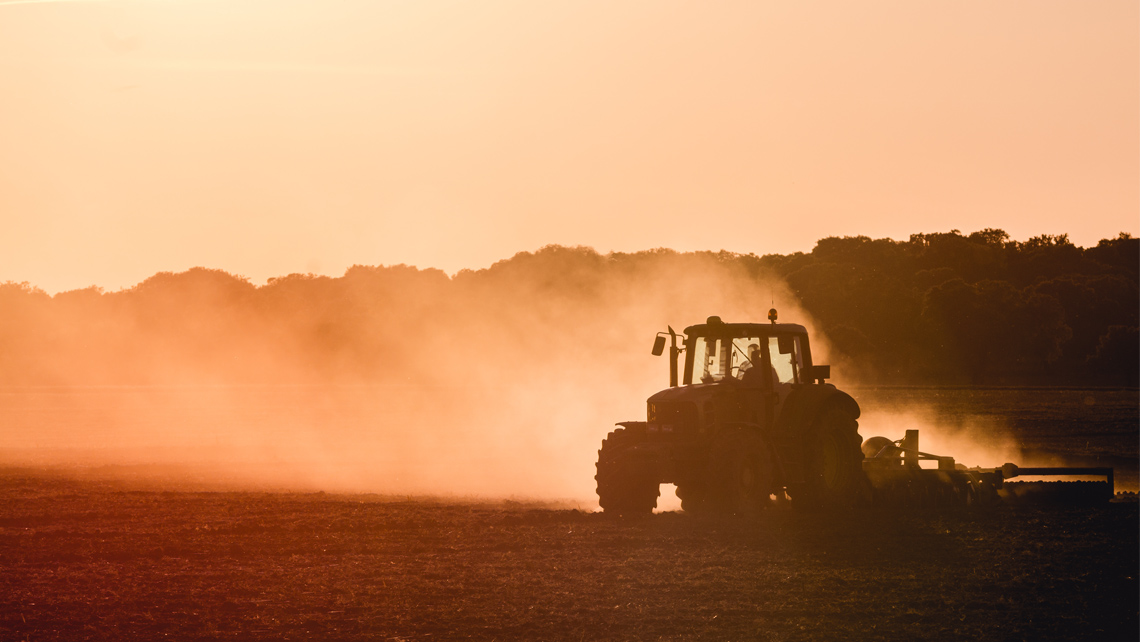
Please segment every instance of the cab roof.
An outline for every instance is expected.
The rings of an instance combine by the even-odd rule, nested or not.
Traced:
[[[713,335],[718,336],[747,337],[772,336],[780,334],[807,334],[806,328],[800,324],[782,323],[725,323],[718,320],[714,321],[710,317],[710,322],[689,326],[684,329],[684,335],[689,336],[708,336]]]

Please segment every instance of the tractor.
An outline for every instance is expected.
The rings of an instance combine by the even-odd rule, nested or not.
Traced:
[[[1010,463],[994,468],[967,468],[950,457],[920,452],[917,429],[895,441],[878,435],[863,441],[858,433],[859,404],[829,382],[830,366],[814,364],[808,332],[802,325],[777,322],[777,310],[769,310],[769,323],[726,323],[714,315],[703,324],[686,327],[681,338],[672,328],[657,335],[652,352],[661,357],[669,341],[669,387],[648,398],[646,421],[622,421],[603,441],[598,454],[596,480],[600,506],[606,514],[629,515],[650,514],[656,506],[661,483],[673,483],[685,512],[748,515],[785,501],[798,508],[838,508],[858,506],[966,507],[1025,496],[1054,497],[1065,502],[1094,503],[1114,498],[1113,468],[1020,467]],[[1017,477],[1100,477],[1105,481],[1005,481]]]
[[[684,511],[747,514],[764,509],[768,504],[789,501],[798,506],[831,507],[856,505],[870,500],[871,486],[862,471],[863,455],[857,421],[861,411],[853,398],[827,382],[831,368],[813,363],[809,334],[802,325],[778,322],[775,308],[768,315],[769,323],[726,323],[716,316],[684,329],[683,339],[671,328],[657,336],[652,353],[661,357],[668,341],[670,386],[648,398],[646,421],[624,421],[603,440],[597,463],[597,491],[603,512],[623,515],[646,514],[655,509],[661,483],[674,483]]]

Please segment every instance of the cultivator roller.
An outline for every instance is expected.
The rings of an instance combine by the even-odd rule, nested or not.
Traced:
[[[885,506],[925,507],[986,505],[998,501],[1069,503],[1083,504],[1105,502],[1114,496],[1113,468],[1039,467],[1020,467],[1010,463],[995,468],[967,467],[954,461],[953,457],[934,455],[919,450],[918,430],[907,430],[904,438],[895,442],[885,437],[872,437],[863,442],[863,469],[872,486],[874,504]],[[1103,477],[1105,481],[1007,481],[1017,477]],[[923,467],[921,462],[936,462],[936,467]]]

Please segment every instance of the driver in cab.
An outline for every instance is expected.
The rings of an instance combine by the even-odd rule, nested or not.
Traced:
[[[762,384],[761,366],[762,358],[759,345],[755,343],[751,343],[748,347],[748,359],[741,364],[738,370],[740,379],[745,385],[758,386]],[[778,384],[778,376],[774,367],[769,367],[772,385]]]

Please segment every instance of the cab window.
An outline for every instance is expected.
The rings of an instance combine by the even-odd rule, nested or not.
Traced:
[[[791,335],[780,335],[769,338],[769,347],[772,367],[775,372],[776,379],[781,383],[796,383],[800,381],[799,374],[802,368],[802,356],[799,336]]]
[[[760,354],[763,341],[760,337],[739,337],[732,339],[732,353],[730,357],[731,376],[743,380],[746,373],[754,367],[761,367]]]
[[[693,345],[693,358],[692,383],[710,383],[722,380],[725,375],[726,342],[712,337],[697,337]]]

